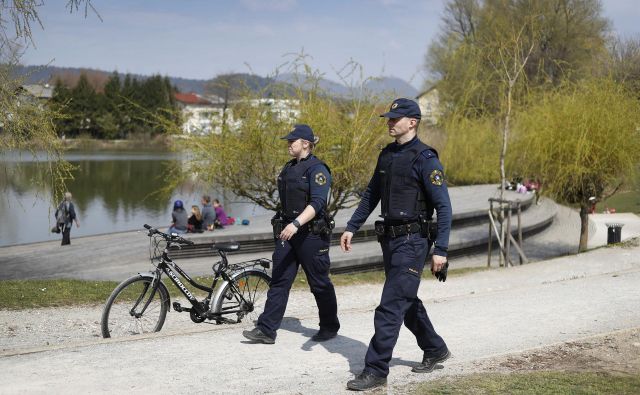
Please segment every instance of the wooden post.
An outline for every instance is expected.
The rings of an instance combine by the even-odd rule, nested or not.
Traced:
[[[506,237],[506,250],[505,254],[506,258],[505,263],[506,266],[510,265],[513,266],[511,259],[510,253],[511,239],[509,236],[511,235],[511,220],[512,214],[511,203],[507,204],[508,210],[507,216]]]
[[[523,249],[522,229],[521,220],[521,201],[517,199],[517,205],[518,235],[518,244],[521,250]],[[521,266],[523,263],[523,259],[521,254],[519,259]]]
[[[517,251],[520,255],[521,259],[525,262],[523,263],[528,263],[528,259],[527,259],[525,254],[524,253],[518,245],[518,244],[511,234],[509,236],[513,244]]]
[[[504,211],[504,207],[503,202],[504,201],[500,200],[499,205],[499,218],[498,218],[500,226],[499,230],[499,234],[497,234],[497,238],[501,241],[501,252],[499,256],[499,267],[503,267],[504,265]]]
[[[499,232],[496,224],[492,216],[489,217],[493,229],[496,235],[499,236]],[[501,254],[504,250],[504,246],[503,241],[499,238],[501,237],[497,237],[497,241],[501,250]]]
[[[490,199],[490,209],[488,213],[490,221],[489,222],[488,246],[488,254],[487,267],[491,267],[492,242],[492,225],[493,217],[492,219],[493,213],[493,203]]]
[[[514,266],[514,261],[511,257],[511,246],[515,248],[519,255],[520,264],[528,263],[528,260],[522,249],[522,221],[521,217],[522,209],[520,200],[513,201],[501,199],[489,198],[490,208],[488,213],[490,222],[488,253],[487,267],[490,267],[491,263],[492,241],[493,234],[495,234],[500,248],[500,266]],[[518,219],[517,241],[511,231],[511,225],[514,207],[517,211]],[[493,203],[499,203],[499,209],[494,209]],[[497,219],[501,221],[499,230],[496,223]]]

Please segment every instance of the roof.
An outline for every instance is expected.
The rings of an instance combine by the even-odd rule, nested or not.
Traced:
[[[177,101],[184,104],[197,105],[210,105],[214,104],[210,101],[192,92],[188,93],[175,93],[174,96]]]
[[[431,85],[430,87],[423,91],[419,93],[416,97],[416,99],[420,99],[423,95],[424,96],[430,92],[437,89],[437,84],[433,84],[435,85]]]

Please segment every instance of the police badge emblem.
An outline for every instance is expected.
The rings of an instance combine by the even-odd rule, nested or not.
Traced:
[[[398,107],[398,103],[393,103],[391,107],[392,110]]]
[[[315,180],[316,184],[321,185],[322,185],[326,184],[327,180],[326,176],[322,173],[317,173],[315,176]]]
[[[442,185],[444,181],[444,177],[443,173],[439,170],[433,170],[430,175],[430,180],[433,185],[440,186]]]

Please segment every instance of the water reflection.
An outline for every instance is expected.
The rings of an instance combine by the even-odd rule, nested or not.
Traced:
[[[200,197],[204,192],[221,200],[229,215],[244,218],[266,213],[266,211],[248,202],[240,201],[230,193],[225,193],[213,187],[196,187],[192,181],[186,182],[177,190],[161,192],[169,168],[180,160],[172,153],[104,153],[78,152],[65,156],[76,168],[73,172],[75,178],[66,183],[72,193],[81,224],[81,228],[72,230],[72,237],[137,229],[144,223],[165,227],[169,225],[172,201],[179,198],[189,207],[193,204],[200,204]],[[5,221],[0,230],[0,246],[59,239],[59,235],[50,235],[49,230],[53,223],[53,216],[51,200],[51,188],[43,178],[43,168],[48,163],[28,160],[28,155],[14,155],[0,158],[4,171],[0,171],[0,187],[3,197],[0,201],[0,216]]]
[[[165,183],[163,176],[167,171],[172,162],[164,160],[146,160],[142,161],[122,160],[94,161],[84,160],[79,162],[71,162],[78,167],[74,172],[75,179],[68,182],[68,188],[73,194],[77,206],[83,212],[95,199],[100,199],[105,209],[109,215],[116,215],[119,210],[123,210],[125,215],[135,210],[143,209],[158,215],[164,211],[167,200],[171,198],[171,192],[160,192],[156,195],[150,195],[163,188]]]

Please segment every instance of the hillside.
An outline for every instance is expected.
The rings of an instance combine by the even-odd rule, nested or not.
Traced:
[[[90,74],[96,79],[105,81],[113,72],[103,70],[67,67],[45,66],[22,66],[16,69],[16,74],[25,78],[25,84],[46,83],[54,84],[56,77],[60,76],[71,77],[78,76],[83,72]],[[419,94],[417,90],[404,80],[394,77],[381,77],[368,81],[363,89],[377,95],[389,94],[393,96],[399,96],[412,98]],[[169,77],[172,84],[181,92],[194,92],[200,94],[207,92],[221,95],[219,84],[211,84],[212,81],[220,80],[220,76],[211,80],[193,79],[178,77]],[[272,78],[243,73],[229,74],[233,86],[244,85],[255,91],[262,90],[275,82]],[[346,97],[351,95],[350,88],[340,83],[324,78],[320,83],[321,88],[336,97]],[[275,80],[285,85],[295,83],[296,77],[292,74],[281,74]],[[137,74],[130,74],[135,78],[144,79],[149,76]]]

